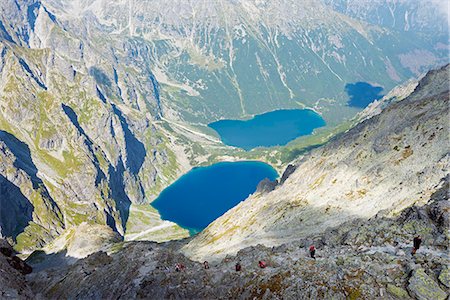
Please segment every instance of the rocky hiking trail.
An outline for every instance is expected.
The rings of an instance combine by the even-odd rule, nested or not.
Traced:
[[[369,220],[350,221],[336,228],[329,229],[322,234],[274,247],[259,245],[242,249],[234,256],[230,255],[217,262],[211,257],[209,269],[204,269],[203,263],[190,260],[178,251],[187,241],[180,241],[157,244],[153,242],[128,242],[115,244],[107,252],[96,252],[83,259],[73,260],[66,266],[54,266],[25,276],[10,268],[4,270],[19,280],[23,291],[11,288],[2,294],[2,298],[29,298],[30,292],[38,299],[72,298],[81,299],[129,298],[168,299],[379,299],[447,299],[449,292],[449,274],[448,235],[450,206],[446,192],[449,186],[446,182],[439,192],[435,193],[429,203],[421,207],[414,206],[406,209],[395,217],[377,216]],[[412,238],[418,234],[423,238],[422,246],[415,256],[411,256]],[[316,260],[309,258],[308,248],[312,243],[317,247]],[[186,269],[180,272],[174,271],[177,263],[185,265]],[[259,260],[267,261],[267,268],[261,269],[258,265]],[[241,272],[235,272],[235,264],[238,260],[242,266]],[[31,265],[37,262],[29,259]]]

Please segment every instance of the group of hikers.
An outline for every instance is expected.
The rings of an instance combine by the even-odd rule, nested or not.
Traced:
[[[413,238],[413,247],[411,253],[411,255],[415,255],[417,251],[420,247],[422,240],[420,235],[417,236]],[[314,245],[311,245],[309,248],[310,257],[314,259],[315,260],[316,249]],[[182,264],[178,263],[175,265],[175,269],[177,272],[185,270],[185,266]],[[263,269],[267,267],[267,263],[264,261],[260,260],[259,262],[258,260],[258,266]],[[239,272],[243,269],[239,261],[235,265],[235,271]],[[210,269],[208,261],[204,261],[203,266],[204,264],[204,269]]]
[[[260,268],[265,268],[267,267],[267,263],[264,261],[258,261],[258,264]],[[242,266],[241,266],[240,262],[237,262],[235,265],[235,270],[238,272],[242,270]]]
[[[185,270],[185,266],[183,264],[177,263],[175,266],[175,271],[179,272]],[[315,256],[315,246],[313,245],[312,244],[309,248],[309,250],[311,258],[316,259]],[[265,261],[261,260],[259,261],[258,262],[258,266],[263,269],[267,267],[267,263]],[[235,265],[235,270],[239,272],[240,271],[242,270],[242,267],[239,261]],[[208,269],[210,268],[208,260],[203,262],[204,269]]]

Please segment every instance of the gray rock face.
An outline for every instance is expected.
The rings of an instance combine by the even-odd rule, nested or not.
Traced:
[[[0,219],[1,236],[12,238],[15,242],[19,241],[23,246],[23,250],[43,245],[64,229],[64,223],[62,214],[59,207],[51,197],[42,180],[37,174],[38,171],[32,160],[30,150],[26,144],[20,141],[12,135],[4,131],[0,131]]]
[[[286,168],[282,175],[281,179],[280,180],[280,185],[283,184],[296,169],[296,166],[289,164]]]
[[[450,275],[449,268],[447,267],[440,272],[439,277],[438,277],[440,282],[448,288],[450,288]]]
[[[413,276],[409,280],[408,289],[413,296],[417,299],[422,300],[427,300],[431,299],[442,300],[446,299],[448,296],[444,291],[440,289],[438,284],[431,278],[426,274],[424,269],[420,268],[420,269],[414,271]]]
[[[275,188],[278,184],[278,180],[271,181],[270,179],[266,178],[259,183],[255,192],[258,193],[267,193],[275,189]]]
[[[14,268],[12,262],[13,254],[13,250],[11,246],[4,240],[0,238],[0,274],[1,272],[0,281],[0,298],[5,299],[30,299],[34,297],[34,293],[31,291],[30,287],[27,282],[24,275],[18,270]],[[16,257],[15,261],[21,260]]]

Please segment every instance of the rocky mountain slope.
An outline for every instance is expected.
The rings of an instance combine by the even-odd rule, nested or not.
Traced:
[[[14,255],[14,251],[10,245],[4,240],[0,238],[0,268],[1,272],[0,283],[0,296],[3,298],[14,298],[18,299],[23,298],[32,298],[34,295],[25,279],[25,275],[31,270],[30,266],[25,264],[21,259]]]
[[[450,66],[448,65],[439,70],[430,72],[421,80],[413,93],[404,100],[393,103],[380,113],[364,121],[320,148],[314,150],[297,162],[296,170],[280,185],[268,193],[256,193],[226,213],[210,225],[183,248],[184,253],[197,260],[220,258],[228,254],[233,254],[245,247],[260,244],[273,246],[299,239],[303,236],[317,234],[329,227],[334,227],[349,220],[361,218],[370,218],[382,211],[387,215],[393,216],[403,209],[414,204],[419,205],[427,202],[430,195],[442,186],[443,180],[448,174],[450,166],[448,119],[449,113],[449,87],[448,82]]]
[[[147,242],[122,243],[104,252],[98,252],[78,261],[70,261],[69,257],[50,268],[42,269],[36,256],[29,259],[36,271],[25,277],[11,267],[3,269],[11,280],[1,287],[2,298],[72,298],[83,299],[123,297],[130,298],[175,299],[371,299],[447,299],[449,284],[448,230],[449,226],[448,177],[445,184],[431,196],[426,205],[410,207],[402,211],[395,218],[378,215],[368,220],[347,221],[335,228],[331,228],[318,235],[310,236],[275,247],[268,247],[259,245],[243,249],[235,255],[211,264],[209,269],[204,269],[202,263],[192,261],[180,254],[179,249],[183,242],[169,242],[162,244]],[[411,256],[412,237],[421,233],[424,243],[415,256]],[[311,259],[306,251],[312,242],[317,246],[316,260]],[[186,271],[176,272],[174,267],[179,262],[186,266]],[[261,259],[268,263],[268,268],[260,269],[256,263]],[[239,261],[243,271],[236,272],[233,265]],[[47,257],[46,261],[53,261],[56,257]],[[0,253],[0,264],[5,260]]]
[[[70,27],[63,24],[39,1],[8,1],[0,3],[0,175],[1,206],[0,215],[1,235],[16,244],[16,249],[25,252],[43,246],[65,230],[85,222],[108,226],[123,236],[127,229],[155,226],[163,223],[156,211],[133,209],[151,201],[162,188],[191,167],[184,152],[175,154],[177,147],[172,145],[173,139],[162,124],[158,84],[144,59],[138,59],[135,54],[144,46],[139,41],[119,40],[105,37],[95,22],[74,21]],[[188,232],[171,223],[153,234],[156,240],[186,236]],[[134,220],[127,226],[129,218]]]
[[[360,124],[304,157],[282,177],[280,186],[267,184],[257,193],[217,220],[203,232],[191,239],[161,243],[147,242],[119,242],[111,228],[108,232],[85,225],[83,234],[72,233],[70,237],[73,248],[61,247],[59,253],[34,252],[25,262],[33,267],[33,272],[28,275],[22,264],[1,240],[0,247],[0,294],[2,298],[71,298],[84,299],[122,297],[132,298],[209,299],[294,299],[303,298],[326,299],[444,299],[449,298],[449,230],[450,226],[448,128],[449,100],[448,79],[450,64],[438,70],[429,72],[419,83],[412,94],[400,101],[393,101],[378,113],[372,111]],[[91,252],[89,241],[101,233],[102,251],[77,260],[77,256],[83,248],[82,257]],[[412,238],[420,234],[424,242],[415,255],[411,254]],[[308,256],[308,248],[313,243],[317,249],[316,261]],[[186,270],[177,272],[174,266],[179,263],[186,265]],[[258,260],[267,261],[267,268],[258,268]],[[241,262],[242,270],[238,272],[233,269],[236,262]],[[203,269],[203,259],[210,261],[210,269]],[[30,168],[22,165],[24,172]]]

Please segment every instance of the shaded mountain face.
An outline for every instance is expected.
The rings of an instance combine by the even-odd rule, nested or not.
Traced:
[[[194,1],[175,0],[169,3],[156,0],[134,1],[75,1],[45,0],[56,15],[70,23],[73,19],[82,17],[88,22],[97,21],[101,26],[101,30],[107,34],[141,41],[147,48],[145,52],[135,53],[139,57],[144,55],[162,88],[166,115],[175,114],[186,120],[203,123],[222,118],[237,118],[282,108],[295,108],[305,106],[322,112],[328,124],[334,124],[354,115],[359,108],[348,104],[349,96],[346,92],[345,85],[359,82],[368,83],[388,91],[397,84],[447,60],[448,42],[447,15],[440,13],[437,1],[350,1],[346,0],[302,1],[287,0],[265,1],[233,1],[229,0],[213,1],[206,0]]]
[[[373,115],[343,134],[334,138],[326,145],[312,151],[298,162],[295,171],[279,186],[269,193],[255,193],[215,221],[183,248],[184,253],[197,260],[215,257],[219,258],[232,254],[245,247],[260,244],[272,246],[300,239],[305,236],[319,234],[329,227],[334,227],[346,221],[359,218],[366,219],[374,216],[379,213],[389,216],[395,215],[402,209],[414,204],[423,205],[435,191],[441,188],[448,174],[450,164],[448,116],[449,112],[449,92],[448,77],[450,70],[450,64],[439,70],[429,72],[419,83],[411,95],[403,100],[389,105],[380,113]]]

